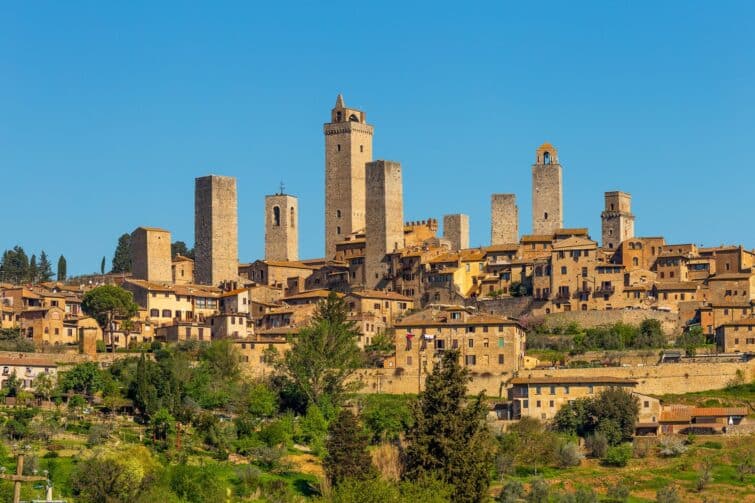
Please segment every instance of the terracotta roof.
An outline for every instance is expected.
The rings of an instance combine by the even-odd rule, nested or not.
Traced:
[[[222,293],[220,296],[221,298],[236,296],[242,293],[247,292],[247,289],[241,288]]]
[[[173,258],[172,262],[194,262],[194,260],[188,257],[178,254]],[[240,264],[241,266],[246,265],[244,264]]]
[[[543,377],[523,377],[515,378],[510,381],[511,384],[552,384],[556,385],[561,384],[604,384],[635,385],[639,382],[632,379],[626,379],[615,377],[590,377],[570,376],[556,377],[547,376]]]
[[[483,248],[483,251],[489,254],[497,252],[518,252],[520,244],[516,243],[503,243],[489,246]]]
[[[364,290],[357,291],[352,291],[350,295],[352,296],[364,298],[369,298],[404,301],[410,301],[414,300],[411,298],[392,291]]]
[[[694,282],[656,282],[656,288],[661,291],[666,290],[697,290],[699,285]]]
[[[526,235],[521,237],[521,243],[530,242],[552,242],[554,236],[550,235]]]
[[[299,261],[281,261],[263,260],[261,262],[269,266],[278,267],[290,268],[307,269],[317,269],[314,265],[305,264]]]
[[[708,277],[708,281],[729,280],[734,280],[749,279],[754,275],[750,272],[745,272],[743,273],[735,273],[717,274],[709,278]]]
[[[483,250],[479,249],[467,249],[459,251],[460,259],[462,261],[478,261],[483,259],[485,254]]]
[[[54,361],[41,358],[32,357],[28,357],[20,353],[18,357],[0,356],[0,365],[9,366],[29,366],[52,367],[57,367],[57,365]]]
[[[395,327],[419,327],[442,326],[492,325],[518,325],[519,321],[504,316],[488,314],[466,314],[465,319],[451,319],[451,312],[458,311],[464,311],[463,309],[447,310],[441,310],[430,308],[409,315],[394,323]]]
[[[558,229],[554,232],[554,236],[559,235],[570,235],[574,236],[583,235],[588,235],[588,228],[564,228],[562,229]]]
[[[330,291],[326,289],[315,289],[313,290],[305,291],[295,294],[288,296],[282,299],[284,301],[301,299],[320,298],[326,298],[330,295]],[[343,294],[339,292],[335,292],[339,297],[343,297]]]
[[[429,263],[434,264],[439,263],[458,262],[460,257],[458,253],[445,253],[430,260]]]
[[[725,322],[718,326],[755,326],[755,318],[749,318],[747,319],[743,319],[735,321],[731,321]]]
[[[705,408],[677,406],[673,406],[664,409],[661,414],[660,422],[689,422],[696,417],[717,417],[740,416],[748,416],[748,409],[741,407],[731,407],[727,408],[715,407]]]
[[[563,240],[556,241],[553,245],[553,250],[558,250],[576,248],[583,248],[588,247],[593,248],[597,248],[597,243],[589,239],[574,236]]]

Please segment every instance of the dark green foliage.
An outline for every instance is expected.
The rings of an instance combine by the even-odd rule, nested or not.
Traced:
[[[696,349],[706,344],[706,338],[701,327],[697,325],[692,326],[680,336],[676,340],[675,345],[680,348],[684,349],[687,356],[694,356],[696,353]]]
[[[412,405],[414,423],[407,432],[406,468],[405,475],[407,481],[428,475],[437,475],[444,482],[454,487],[453,500],[459,502],[477,502],[487,494],[493,463],[493,442],[484,421],[487,411],[482,394],[471,400],[466,400],[467,383],[470,379],[467,369],[459,365],[459,352],[448,350],[426,379],[426,388]]]
[[[21,333],[20,328],[10,328],[6,329],[0,329],[0,351],[34,352],[35,350],[34,343],[27,338],[22,336]]]
[[[622,323],[618,323],[583,329],[577,324],[573,322],[567,325],[548,328],[541,325],[534,326],[527,338],[527,348],[532,349],[548,349],[575,354],[598,350],[621,351],[628,349],[637,349],[660,348],[665,346],[666,340],[659,321],[654,319],[646,319],[638,326]]]
[[[32,254],[29,264],[29,267],[27,277],[27,281],[34,283],[38,283],[38,267],[37,262],[36,255]]]
[[[630,393],[620,388],[610,388],[603,391],[594,398],[582,398],[565,405],[557,412],[553,422],[556,430],[585,437],[598,431],[605,435],[610,445],[617,445],[622,442],[631,440],[634,431],[634,427],[639,411],[638,399]]]
[[[538,468],[558,464],[561,441],[555,433],[549,430],[537,419],[524,416],[518,423],[511,425],[507,432],[498,437],[499,447],[497,461],[497,467],[500,474],[508,473],[516,466],[524,466]]]
[[[23,248],[16,245],[13,249],[5,251],[0,262],[0,281],[16,284],[24,283],[30,279],[30,268],[29,259]]]
[[[504,485],[497,499],[498,503],[518,503],[525,497],[525,490],[523,484],[517,480],[511,480]]]
[[[362,421],[370,433],[372,443],[378,443],[384,440],[396,440],[412,423],[412,417],[407,398],[400,395],[380,395],[374,394],[363,397],[363,407],[361,413]]]
[[[318,306],[316,313],[309,325],[302,329],[294,341],[291,350],[286,353],[280,368],[293,382],[301,392],[309,401],[320,405],[324,398],[335,404],[340,403],[347,388],[345,381],[361,364],[362,360],[360,351],[356,344],[358,332],[354,323],[347,320],[348,310],[345,302],[332,291],[328,298]]]
[[[531,482],[530,490],[527,496],[526,501],[530,503],[548,503],[550,495],[550,486],[547,481],[540,479],[536,479]]]
[[[402,482],[398,485],[378,478],[370,478],[363,480],[347,479],[332,491],[330,497],[323,501],[331,503],[451,503],[452,499],[452,488],[444,483],[432,478],[422,478],[417,480]]]
[[[131,272],[132,267],[131,260],[131,234],[125,233],[120,236],[113,256],[111,273],[122,273]],[[104,256],[102,270],[104,275]]]
[[[67,278],[67,261],[65,257],[61,255],[58,260],[57,269],[57,281],[65,281]]]
[[[623,467],[627,465],[632,456],[632,451],[630,443],[609,447],[602,461],[605,466]]]
[[[105,274],[106,261],[106,257],[104,256],[103,256],[101,261],[100,268],[100,274],[103,275]]]
[[[112,334],[113,322],[116,320],[128,320],[136,314],[138,310],[137,304],[133,301],[133,297],[132,293],[114,285],[103,285],[94,288],[83,295],[82,303],[82,309],[84,313],[95,318],[103,330],[103,333],[110,333],[112,343]]]
[[[191,503],[218,502],[225,501],[225,488],[220,474],[216,465],[195,466],[182,464],[171,467],[169,478],[170,489],[184,501]]]
[[[365,479],[373,474],[370,455],[367,451],[368,439],[364,432],[360,427],[354,414],[349,409],[343,409],[338,416],[330,425],[328,429],[328,437],[326,443],[327,454],[323,463],[324,470],[331,484],[335,487],[345,479]]]
[[[52,266],[47,255],[44,250],[41,252],[37,272],[37,281],[42,282],[46,282],[51,280],[53,276]]]
[[[92,395],[100,391],[104,391],[107,387],[112,385],[112,380],[107,372],[101,371],[96,363],[92,362],[78,364],[71,369],[63,373],[58,380],[59,388],[62,393],[66,393],[70,391],[87,395]]]
[[[174,260],[176,256],[180,254],[182,256],[194,259],[194,249],[189,249],[184,241],[176,241],[171,244],[171,255]]]

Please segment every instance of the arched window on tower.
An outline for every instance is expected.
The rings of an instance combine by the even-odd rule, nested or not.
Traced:
[[[338,111],[336,113],[336,122],[341,122],[342,118],[342,112]]]
[[[359,120],[358,118],[355,114],[351,114],[349,118],[350,121],[355,122],[359,122]]]
[[[549,152],[547,151],[545,151],[543,155],[543,164],[547,164],[546,165],[551,163],[551,157]]]
[[[548,214],[546,211],[544,214],[544,220],[548,220]]]
[[[293,206],[290,209],[290,219],[289,224],[291,228],[294,228],[295,226],[295,210]]]
[[[341,218],[342,214],[340,209],[338,209],[337,211],[336,209],[336,214],[337,218]]]
[[[281,216],[280,207],[274,205],[273,210],[273,216],[272,214],[273,220],[273,225],[277,227],[280,226],[281,222]]]
[[[633,257],[632,262],[633,262],[633,266],[638,266],[639,264],[639,262],[638,257]]]

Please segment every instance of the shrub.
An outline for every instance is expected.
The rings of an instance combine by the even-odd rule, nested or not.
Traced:
[[[498,497],[497,501],[500,503],[515,503],[521,501],[525,495],[524,487],[522,483],[516,480],[511,480],[504,485]]]
[[[545,480],[541,479],[536,479],[532,481],[529,493],[526,500],[530,503],[546,503],[549,501],[550,491],[550,486]]]
[[[664,487],[657,490],[656,495],[656,503],[681,503],[680,497],[674,485],[669,485]]]
[[[566,442],[559,448],[559,465],[562,467],[566,467],[579,466],[584,456],[581,453],[577,444],[573,442]]]
[[[676,437],[672,437],[670,436],[665,438],[660,441],[660,449],[659,454],[664,457],[677,457],[687,451],[687,447],[683,441]]]
[[[713,481],[713,476],[712,472],[713,466],[713,462],[709,459],[705,459],[702,463],[700,469],[698,473],[698,477],[696,481],[695,486],[698,492],[702,491],[705,487]]]
[[[701,447],[710,449],[714,449],[718,450],[722,449],[722,445],[720,442],[714,441],[707,441],[700,444]]]
[[[43,458],[48,459],[57,458],[59,457],[59,453],[56,451],[48,451],[48,452],[44,454]]]
[[[605,456],[608,448],[608,440],[602,432],[596,432],[596,433],[585,438],[585,446],[590,456],[594,458],[601,458]]]
[[[605,457],[602,459],[602,463],[607,466],[623,467],[627,465],[632,453],[631,445],[627,444],[608,448]]]
[[[649,454],[650,450],[653,440],[647,439],[635,438],[632,445],[633,447],[633,457],[638,458],[645,458]]]
[[[607,501],[619,503],[623,503],[629,498],[630,494],[630,490],[623,481],[619,480],[613,485],[608,485],[606,493]]]

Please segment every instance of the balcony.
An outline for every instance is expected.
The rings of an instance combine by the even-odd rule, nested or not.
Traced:
[[[554,292],[553,299],[556,300],[569,300],[571,296],[571,295],[570,291],[566,290],[561,290],[555,293]]]
[[[616,292],[615,291],[615,286],[611,285],[605,284],[597,287],[595,293],[599,295],[611,295]]]

